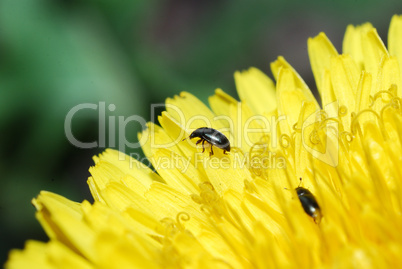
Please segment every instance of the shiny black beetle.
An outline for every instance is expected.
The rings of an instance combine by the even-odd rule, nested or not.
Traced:
[[[322,217],[322,213],[320,208],[314,196],[308,189],[299,186],[294,190],[296,190],[298,197],[303,208],[306,213],[313,218],[315,223],[320,223]],[[302,180],[300,177],[300,184]]]
[[[206,127],[201,127],[192,132],[188,138],[190,139],[195,138],[200,138],[196,143],[196,145],[202,143],[203,150],[202,152],[206,151],[205,150],[205,146],[204,145],[205,141],[211,145],[210,157],[211,156],[213,155],[213,151],[212,146],[215,146],[222,149],[224,154],[228,154],[225,152],[230,152],[230,143],[226,136],[220,132],[214,129]],[[187,139],[186,137],[183,141]]]

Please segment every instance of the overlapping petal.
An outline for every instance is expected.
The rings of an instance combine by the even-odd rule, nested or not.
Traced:
[[[42,192],[33,202],[37,210],[37,216],[50,239],[49,243],[28,242],[25,251],[11,251],[7,268],[22,268],[31,263],[38,268],[96,268],[203,268],[334,267],[395,268],[401,265],[402,237],[397,231],[402,225],[402,169],[402,149],[401,62],[402,18],[394,16],[389,29],[389,53],[371,24],[347,28],[343,45],[343,54],[339,55],[323,32],[307,42],[312,69],[322,101],[321,108],[305,83],[292,67],[281,56],[270,66],[277,85],[256,68],[234,74],[241,101],[237,101],[219,89],[209,100],[212,110],[194,96],[186,92],[166,101],[166,110],[159,118],[160,126],[152,123],[138,136],[143,150],[156,172],[128,156],[110,149],[95,158],[88,183],[96,203],[76,203],[52,193]],[[204,153],[197,141],[185,140],[192,131],[202,126],[219,130],[227,136],[232,146],[230,153],[226,156],[219,147],[208,144]],[[297,186],[309,189],[319,206],[320,219],[314,218],[303,208],[296,190]]]

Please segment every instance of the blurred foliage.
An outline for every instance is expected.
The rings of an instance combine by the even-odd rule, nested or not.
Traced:
[[[218,86],[236,97],[232,75],[235,70],[256,66],[269,74],[269,62],[282,54],[294,66],[311,88],[315,89],[308,61],[306,39],[324,30],[340,51],[344,30],[349,23],[358,24],[369,21],[374,24],[385,42],[390,17],[402,7],[400,1],[354,1],[287,0],[255,1],[221,1],[172,0],[168,1],[46,0],[1,0],[0,5],[0,170],[1,174],[0,205],[1,226],[0,263],[5,259],[9,248],[22,248],[25,240],[29,238],[47,240],[36,220],[30,201],[42,189],[56,192],[76,201],[92,200],[86,184],[92,156],[102,151],[103,147],[92,149],[78,149],[68,142],[64,133],[64,119],[70,109],[79,104],[103,102],[117,106],[114,111],[106,110],[106,117],[140,115],[151,121],[150,103],[164,103],[165,98],[184,90],[194,93],[205,102]],[[94,141],[98,140],[99,110],[82,110],[73,119],[73,134],[81,141]],[[129,125],[125,134],[129,142],[135,142],[140,126]],[[126,152],[140,152],[139,149],[125,149]]]

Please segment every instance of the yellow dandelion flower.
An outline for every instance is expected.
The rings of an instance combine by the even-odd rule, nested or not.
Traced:
[[[90,168],[91,176],[88,183],[95,202],[76,203],[52,193],[43,192],[32,202],[37,210],[36,216],[50,238],[48,243],[28,241],[24,250],[12,250],[5,268],[277,268],[398,268],[402,266],[402,235],[398,233],[402,223],[402,110],[401,104],[402,16],[394,16],[389,27],[388,51],[371,24],[347,28],[343,44],[343,54],[339,54],[323,32],[307,41],[310,61],[322,102],[320,106],[302,79],[282,56],[270,65],[276,83],[255,68],[234,74],[241,103],[219,90],[209,100],[211,110],[194,96],[186,92],[166,101],[166,110],[159,118],[160,126],[152,123],[138,136],[144,151],[157,173],[138,161],[115,150],[108,150],[94,158],[95,166]],[[199,140],[182,140],[202,126],[218,130],[222,135],[195,132]],[[231,150],[226,156],[222,148],[223,136],[229,138]]]

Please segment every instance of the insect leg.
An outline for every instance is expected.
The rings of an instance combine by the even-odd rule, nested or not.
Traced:
[[[203,149],[202,153],[204,153],[205,149],[204,142],[206,141],[202,139],[202,145]]]
[[[210,156],[211,156],[215,153],[213,153],[213,148],[211,143],[211,151],[209,155]]]

